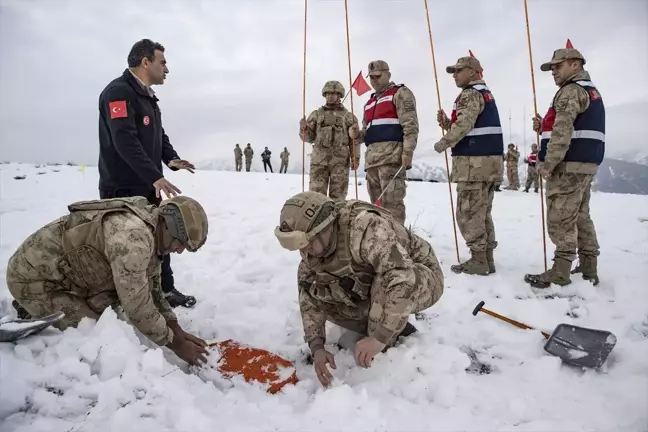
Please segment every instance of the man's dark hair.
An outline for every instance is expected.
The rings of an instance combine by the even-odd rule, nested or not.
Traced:
[[[146,57],[149,61],[153,62],[155,57],[155,50],[158,50],[164,52],[164,47],[160,43],[154,42],[149,39],[142,39],[134,44],[129,54],[127,59],[129,67],[137,67],[141,65],[142,59]]]

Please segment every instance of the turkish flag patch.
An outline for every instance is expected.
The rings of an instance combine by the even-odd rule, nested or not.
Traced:
[[[593,100],[597,100],[601,98],[600,94],[599,93],[596,89],[590,89],[589,91],[591,99]]]
[[[112,119],[121,118],[125,118],[128,116],[127,111],[127,105],[125,100],[120,101],[114,101],[109,103],[110,117]]]
[[[483,95],[483,97],[486,103],[492,102],[494,99],[491,93],[489,92],[484,92]]]

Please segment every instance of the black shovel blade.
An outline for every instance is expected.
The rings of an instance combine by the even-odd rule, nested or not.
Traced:
[[[565,324],[560,324],[556,328],[544,346],[545,351],[560,358],[565,362],[577,366],[591,368],[597,368],[601,367],[616,344],[617,340],[616,336],[610,332],[601,330],[592,329]]]

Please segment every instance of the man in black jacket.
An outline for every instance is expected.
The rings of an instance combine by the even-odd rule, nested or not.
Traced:
[[[128,56],[128,67],[122,75],[109,83],[99,96],[99,137],[100,149],[98,165],[100,199],[120,197],[144,196],[153,204],[159,205],[162,199],[160,191],[168,197],[175,196],[182,191],[163,177],[162,161],[173,171],[185,169],[193,173],[195,166],[178,156],[162,126],[161,114],[152,85],[162,85],[168,72],[163,46],[148,39],[143,39],[134,44]],[[170,254],[165,254],[162,263],[162,288],[171,307],[181,306],[192,307],[196,302],[194,297],[185,295],[175,289],[173,274],[170,264]]]

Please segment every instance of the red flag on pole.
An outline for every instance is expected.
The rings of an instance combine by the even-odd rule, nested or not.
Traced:
[[[566,48],[572,48],[572,49],[574,48],[570,40],[571,39],[567,39],[566,46]]]
[[[356,90],[356,91],[359,97],[360,96],[371,90],[371,88],[362,75],[362,71],[361,71],[356,78],[352,85],[352,88]]]
[[[483,68],[482,66],[482,71],[479,72],[479,76],[481,80],[483,77]],[[469,55],[474,58],[475,57],[471,50],[469,48]]]

